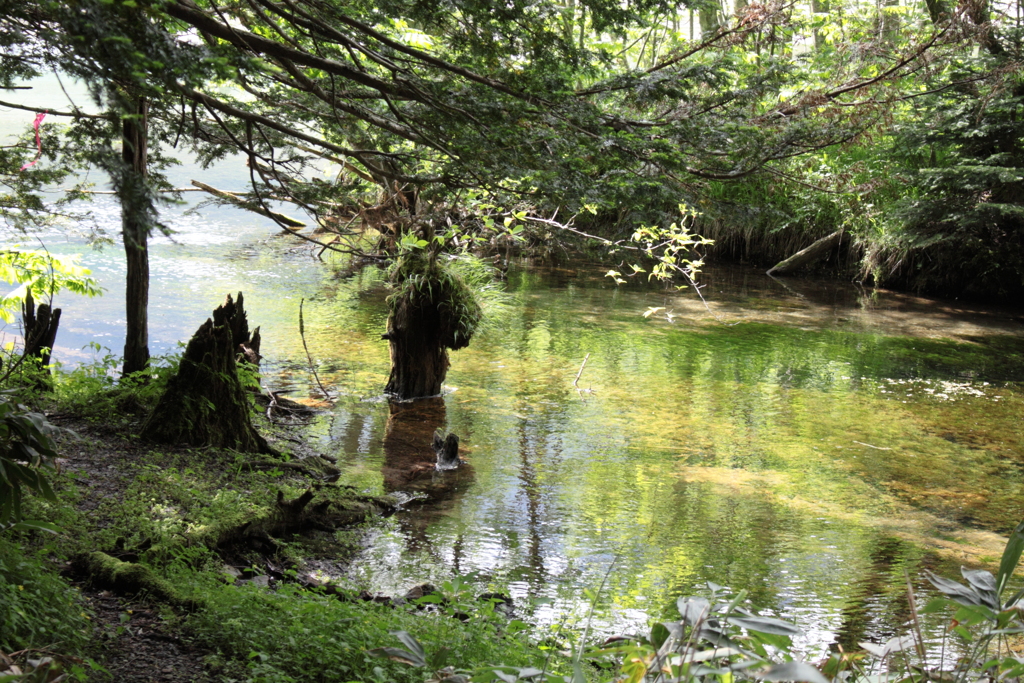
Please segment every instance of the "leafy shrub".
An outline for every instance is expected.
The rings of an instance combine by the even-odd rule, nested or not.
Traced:
[[[91,632],[90,622],[76,592],[60,577],[49,571],[40,560],[27,555],[12,542],[0,539],[0,650],[7,653],[28,648],[37,648],[74,653],[81,652],[88,640]]]
[[[23,406],[6,400],[0,400],[0,530],[29,526],[22,522],[22,505],[23,489],[34,491],[48,500],[55,501],[55,496],[47,480],[39,470],[43,467],[52,467],[57,455],[49,433],[53,428],[42,414],[32,412]],[[46,528],[46,524],[34,522],[29,525],[39,528]]]
[[[151,410],[163,392],[167,382],[175,373],[180,359],[180,354],[171,354],[152,358],[146,371],[133,374],[122,378],[119,373],[121,358],[104,349],[108,352],[95,362],[81,365],[69,371],[61,371],[56,375],[55,399],[60,410],[69,412],[87,419],[107,421],[120,417],[141,416]],[[100,352],[105,348],[93,343],[90,348]]]

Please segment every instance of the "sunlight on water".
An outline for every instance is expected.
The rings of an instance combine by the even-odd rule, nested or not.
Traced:
[[[704,278],[707,308],[692,294],[636,283],[617,288],[593,267],[513,267],[508,278],[512,301],[501,319],[453,357],[440,423],[460,436],[469,468],[408,484],[431,498],[405,496],[405,510],[375,529],[348,580],[372,590],[395,595],[414,584],[473,573],[480,586],[506,590],[544,625],[584,621],[591,609],[582,592],[603,587],[594,622],[600,633],[639,629],[651,618],[672,616],[675,597],[700,591],[706,580],[748,591],[753,605],[797,621],[805,631],[801,648],[816,653],[829,644],[885,639],[901,629],[908,616],[904,571],[922,591],[922,567],[953,576],[959,563],[992,565],[1024,505],[1024,327],[1020,311],[981,308],[859,289],[852,285],[771,279],[746,268],[711,268]],[[355,486],[375,494],[390,488],[388,439],[399,429],[380,395],[388,372],[384,275],[377,269],[350,270],[345,263],[323,264],[304,246],[262,219],[212,206],[198,216],[169,212],[166,221],[175,233],[152,241],[151,351],[173,352],[229,293],[244,291],[251,324],[262,326],[269,385],[316,398],[298,331],[298,307],[303,298],[308,347],[322,379],[338,392],[337,404],[309,434],[322,450],[337,456]],[[91,251],[82,239],[53,232],[45,240],[54,253],[79,253],[108,292],[94,300],[62,294],[56,303],[64,309],[55,358],[69,365],[95,357],[84,345],[95,340],[119,354],[123,343],[123,254],[117,245]],[[93,207],[97,222],[116,236],[118,211],[110,197],[98,196]],[[237,190],[241,175],[222,172],[219,184]]]

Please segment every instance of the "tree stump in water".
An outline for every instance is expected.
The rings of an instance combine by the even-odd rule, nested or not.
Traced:
[[[169,382],[167,389],[142,428],[143,438],[162,443],[230,448],[245,452],[276,453],[258,433],[252,424],[249,396],[239,377],[237,365],[240,359],[247,363],[259,364],[259,328],[250,336],[241,292],[236,303],[230,296],[197,331],[188,343],[177,373]]]
[[[448,354],[440,338],[440,317],[436,307],[418,305],[406,299],[397,302],[389,321],[389,332],[383,336],[390,342],[391,372],[384,393],[403,399],[439,396],[449,365]]]
[[[24,332],[25,352],[26,357],[37,359],[42,366],[48,366],[61,315],[61,309],[51,309],[50,305],[43,303],[36,306],[30,289],[22,307],[22,315]]]
[[[459,445],[459,437],[453,433],[449,433],[445,436],[440,429],[434,433],[432,445],[436,455],[436,469],[441,471],[454,469],[458,468],[461,463],[458,453]]]
[[[449,365],[447,349],[457,350],[467,346],[482,316],[482,311],[473,292],[449,266],[438,262],[437,254],[414,252],[402,256],[396,267],[394,276],[399,290],[389,298],[390,313],[387,333],[381,336],[390,344],[391,370],[385,393],[401,400],[439,396]]]

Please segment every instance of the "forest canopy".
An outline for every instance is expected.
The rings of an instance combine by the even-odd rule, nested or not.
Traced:
[[[118,175],[110,146],[144,101],[151,160],[168,147],[190,146],[205,163],[239,151],[247,157],[253,186],[243,203],[268,213],[272,201],[292,202],[329,231],[371,205],[402,216],[400,231],[422,221],[479,214],[479,204],[584,223],[606,238],[621,239],[643,224],[670,224],[683,204],[702,216],[691,227],[718,240],[720,254],[769,263],[836,229],[852,234],[861,275],[918,288],[1005,295],[1021,287],[1019,134],[1020,75],[1019,8],[978,2],[909,4],[840,2],[692,3],[642,2],[374,3],[304,0],[226,2],[85,0],[78,2],[4,2],[2,76],[6,84],[50,68],[88,81],[107,116],[73,119],[81,154]],[[159,173],[137,189],[141,207],[156,205]],[[996,265],[988,252],[995,246],[1006,255]]]

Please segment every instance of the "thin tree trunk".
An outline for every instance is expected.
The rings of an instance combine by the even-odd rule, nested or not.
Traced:
[[[145,183],[148,172],[147,155],[147,127],[148,103],[143,97],[136,101],[132,117],[126,117],[123,121],[122,136],[122,159],[128,170],[127,176],[120,189],[120,197],[122,213],[122,234],[127,264],[126,293],[126,335],[122,375],[145,370],[149,360],[148,337],[148,311],[149,267],[147,245],[149,229],[147,208],[145,204]]]
[[[899,0],[883,0],[881,9],[880,26],[880,36],[882,41],[890,45],[895,43],[898,36],[900,24],[900,17],[896,12],[885,11],[889,8],[897,8],[899,5]]]
[[[830,10],[830,5],[829,0],[811,0],[811,10],[817,19],[819,14],[827,14]],[[816,52],[821,50],[825,43],[825,37],[818,28],[814,28],[814,43]]]
[[[706,38],[717,33],[721,26],[720,19],[720,14],[721,10],[720,3],[717,2],[704,7],[699,10],[699,16],[702,38]]]

